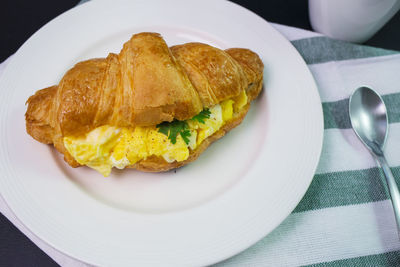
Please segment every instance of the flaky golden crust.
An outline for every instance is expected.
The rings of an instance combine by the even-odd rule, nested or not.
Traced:
[[[140,33],[133,36],[123,47],[119,54],[110,53],[107,57],[87,60],[78,63],[65,74],[58,85],[40,90],[28,99],[28,108],[26,114],[26,126],[28,134],[40,142],[54,145],[56,149],[64,155],[64,159],[73,167],[80,166],[64,147],[63,136],[79,136],[103,125],[111,125],[121,127],[150,126],[166,121],[189,119],[205,108],[239,95],[241,91],[246,90],[249,102],[257,96],[262,88],[263,76],[263,64],[258,55],[248,49],[236,48],[222,50],[202,43],[189,43],[169,48],[162,37],[156,33]],[[223,136],[219,133],[226,132],[240,118],[228,123],[222,130],[207,139],[194,151],[190,154],[189,159],[183,162],[167,163],[161,159],[153,157],[132,166],[138,169],[150,171],[162,171],[181,166],[197,158],[204,149],[215,140]]]
[[[118,114],[118,119],[117,126],[127,122],[131,122],[129,126],[149,126],[157,124],[163,121],[171,121],[175,118],[179,120],[185,120],[197,114],[203,109],[198,94],[182,68],[176,61],[164,40],[159,34],[149,33],[142,33],[133,36],[124,46],[119,55],[120,63],[121,61],[122,85],[120,88],[124,92],[117,94],[121,99],[122,105],[117,104],[116,106],[122,108],[122,116]]]
[[[57,91],[57,86],[53,86],[43,89],[39,90],[32,96],[27,100],[28,107],[27,111],[25,115],[27,132],[34,138],[38,141],[47,144],[53,144],[53,130],[50,125],[49,118],[48,114],[49,114],[52,107],[52,102]]]
[[[248,83],[246,90],[248,96],[250,101],[256,98],[260,92],[262,88],[263,78],[263,72],[264,66],[262,62],[258,56],[253,52],[247,49],[239,48],[232,48],[225,50],[228,54],[240,64],[246,76]]]
[[[186,43],[188,44],[179,45],[171,47],[171,51],[178,61],[183,67],[188,75],[190,80],[196,89],[204,107],[210,107],[224,100],[238,95],[241,91],[246,89],[249,83],[243,70],[240,64],[236,61],[224,51],[206,44],[198,43]]]

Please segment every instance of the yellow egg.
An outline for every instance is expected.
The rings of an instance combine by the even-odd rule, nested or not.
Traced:
[[[104,176],[108,176],[112,167],[110,160],[110,155],[113,149],[119,140],[119,137],[121,133],[120,129],[110,126],[102,126],[93,130],[84,136],[78,137],[64,137],[64,145],[68,151],[80,164],[89,166],[101,172]]]
[[[165,134],[160,133],[156,128],[152,129],[149,129],[148,134],[146,139],[148,146],[148,154],[153,155],[160,156],[166,153],[167,151],[167,147],[170,142]]]
[[[89,167],[94,169],[99,172],[104,176],[106,177],[110,174],[112,169],[112,165],[108,162],[109,158],[107,157],[103,157],[105,158],[102,158],[97,161],[93,161],[86,164]]]
[[[64,137],[64,146],[73,157],[82,165],[88,166],[98,171],[107,177],[110,173],[113,166],[122,169],[139,161],[147,158],[151,156],[156,156],[164,158],[169,163],[176,161],[180,162],[186,160],[190,155],[189,149],[194,150],[207,138],[219,130],[227,121],[231,120],[234,112],[244,107],[247,103],[247,96],[244,90],[241,94],[233,99],[226,100],[210,108],[210,117],[205,119],[203,123],[191,119],[186,121],[189,127],[190,135],[188,145],[179,134],[174,145],[173,145],[166,135],[160,132],[155,126],[151,127],[119,128],[113,126],[105,125],[97,128],[85,135],[77,137],[73,136]]]
[[[231,118],[232,120],[233,112],[233,105],[234,101],[230,99],[224,101],[220,104],[222,109],[222,113],[223,121],[225,122],[230,120]]]
[[[234,104],[234,110],[237,111],[241,109],[246,105],[248,100],[247,95],[244,89],[238,96],[233,99],[235,103]]]
[[[198,130],[197,143],[198,146],[202,141],[216,132],[220,129],[224,122],[223,119],[222,114],[222,110],[221,106],[218,104],[209,109],[210,113],[210,118],[205,120],[205,123],[196,122]]]
[[[163,158],[168,162],[178,161],[178,162],[186,160],[189,156],[189,150],[186,144],[182,138],[181,136],[178,136],[175,144],[169,143],[166,150],[164,154],[162,154]]]
[[[122,169],[131,164],[127,158],[127,145],[130,134],[131,136],[131,132],[132,131],[127,128],[122,128],[120,137],[119,141],[114,148],[114,149],[110,158],[112,165],[117,168]]]
[[[196,139],[197,141],[197,130],[191,128],[190,131],[191,134],[189,138],[189,142],[188,146],[191,150],[195,150],[197,146]]]
[[[126,147],[127,151],[127,158],[131,164],[133,164],[142,159],[146,159],[148,155],[147,150],[147,133],[148,129],[145,127],[135,127],[133,131],[131,130],[130,129],[130,134],[128,135]]]

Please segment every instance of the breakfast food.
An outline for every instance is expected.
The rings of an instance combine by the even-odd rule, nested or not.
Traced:
[[[110,53],[107,57],[87,60],[78,63],[66,73],[58,84],[38,91],[27,100],[28,106],[25,116],[27,132],[37,141],[47,144],[53,144],[58,151],[64,155],[64,160],[72,167],[86,165],[108,177],[112,168],[135,168],[139,170],[155,172],[165,171],[182,166],[196,159],[210,144],[241,123],[249,108],[251,100],[255,99],[261,91],[263,80],[263,64],[257,54],[247,49],[235,48],[223,50],[201,43],[189,43],[168,47],[163,38],[157,33],[138,33],[126,42],[119,54]]]

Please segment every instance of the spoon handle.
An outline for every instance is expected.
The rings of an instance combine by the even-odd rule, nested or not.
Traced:
[[[380,156],[376,156],[376,158],[384,173],[391,198],[392,203],[395,217],[396,219],[398,232],[400,236],[400,195],[399,190],[393,175],[384,156],[382,155],[378,155]]]

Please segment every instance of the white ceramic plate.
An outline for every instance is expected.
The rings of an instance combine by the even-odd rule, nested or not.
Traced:
[[[134,266],[153,265],[172,266],[207,265],[227,258],[247,248],[273,230],[295,207],[309,186],[317,164],[322,146],[323,126],[321,104],[314,80],[302,59],[293,47],[264,20],[242,7],[226,1],[122,1],[91,1],[67,12],[47,24],[30,38],[15,55],[0,79],[1,122],[0,137],[1,146],[0,157],[1,170],[0,190],[3,197],[18,218],[37,236],[66,254],[88,263],[107,266]],[[104,57],[109,52],[118,52],[132,34],[144,31],[161,32],[169,45],[193,41],[201,41],[221,48],[245,47],[259,53],[265,65],[265,90],[254,103],[248,115],[242,124],[212,146],[195,162],[174,172],[151,174],[130,170],[114,171],[108,179],[86,167],[75,169],[70,168],[53,148],[34,141],[25,131],[25,100],[37,90],[57,83],[64,73],[78,61],[93,57]]]

